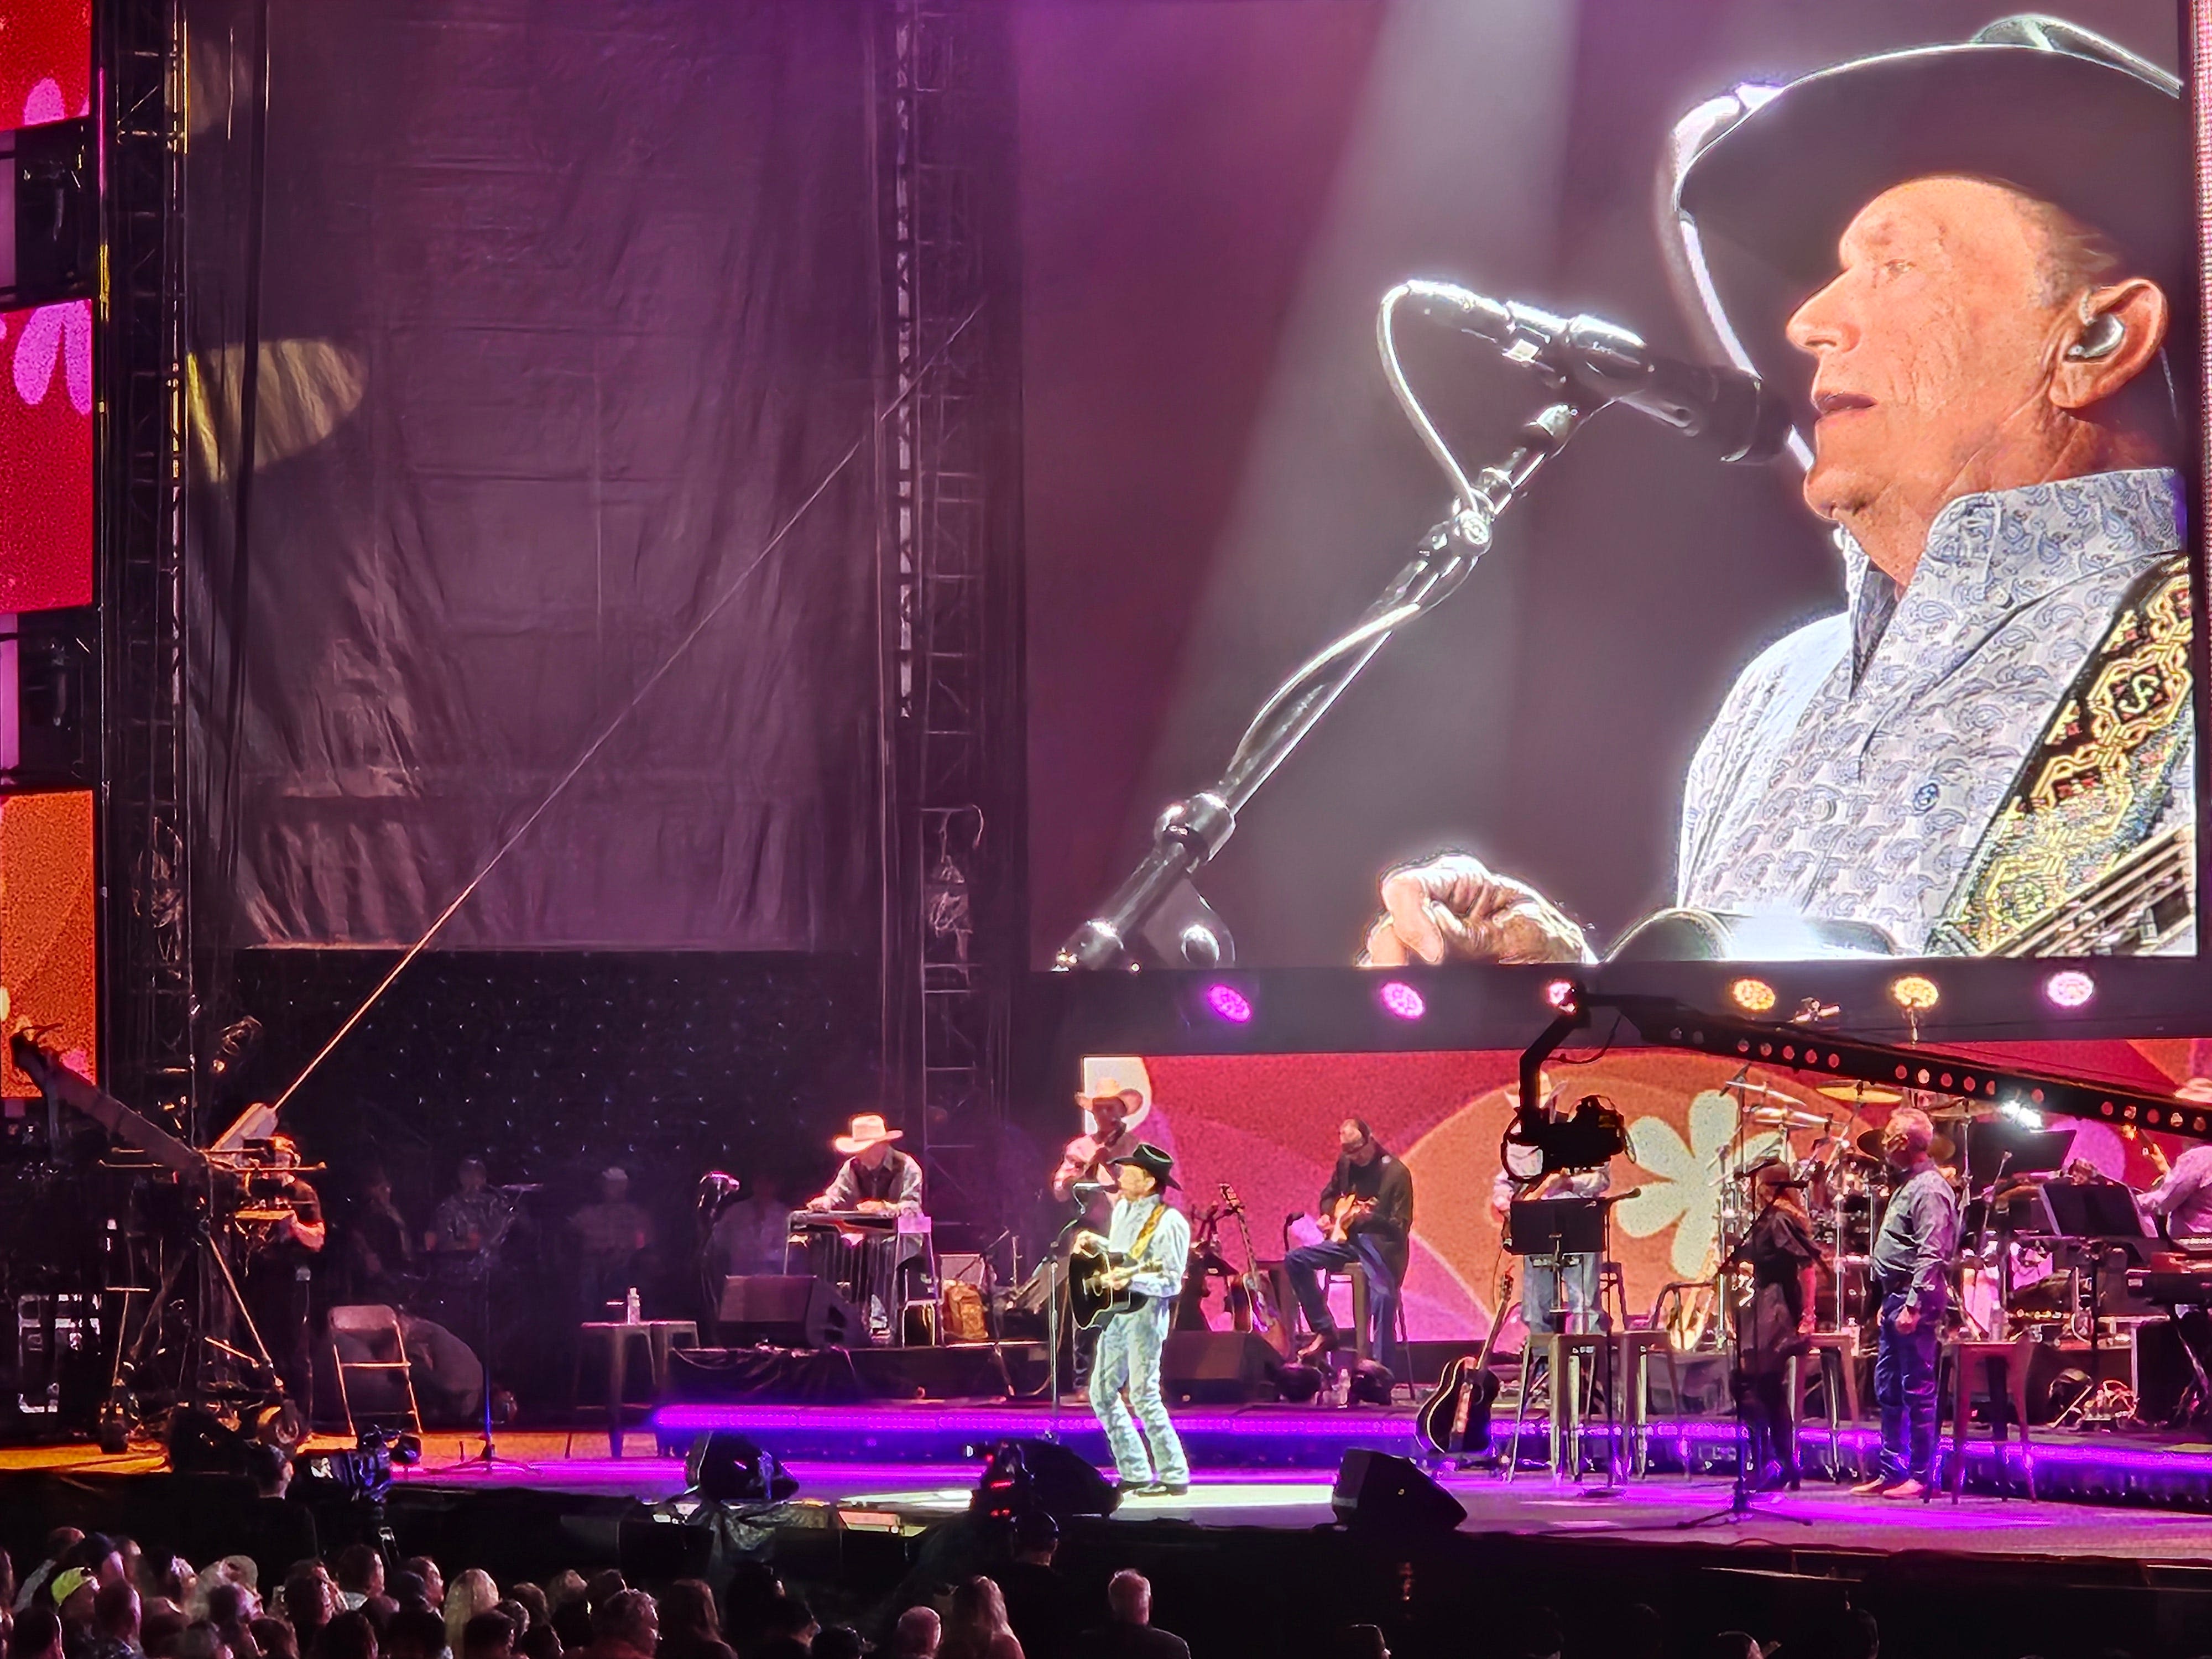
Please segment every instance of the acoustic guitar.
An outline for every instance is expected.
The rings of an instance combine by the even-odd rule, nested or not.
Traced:
[[[1150,1298],[1129,1288],[1130,1279],[1157,1266],[1148,1253],[1139,1261],[1085,1240],[1072,1250],[1069,1258],[1069,1308],[1071,1319],[1081,1328],[1100,1328],[1115,1316],[1144,1306]]]
[[[1487,1367],[1492,1348],[1505,1320],[1505,1306],[1513,1289],[1510,1267],[1500,1273],[1492,1323],[1476,1356],[1461,1356],[1449,1363],[1436,1389],[1423,1403],[1415,1417],[1415,1436],[1423,1448],[1434,1457],[1462,1457],[1486,1450],[1490,1443],[1490,1413],[1500,1389],[1499,1378]]]

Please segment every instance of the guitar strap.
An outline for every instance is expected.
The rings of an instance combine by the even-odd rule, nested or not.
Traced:
[[[1169,1208],[1164,1197],[1158,1203],[1153,1212],[1148,1217],[1133,1242],[1127,1255],[1131,1261],[1142,1261],[1146,1247]]]
[[[2112,872],[2146,840],[2171,798],[2177,776],[2191,753],[2191,602],[2186,553],[2176,553],[2160,562],[2130,587],[2107,634],[2075,677],[2041,742],[2027,756],[1998,813],[1992,818],[1928,943],[1931,954],[1992,955]]]

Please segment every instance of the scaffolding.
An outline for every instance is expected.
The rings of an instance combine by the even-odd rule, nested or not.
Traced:
[[[143,1109],[174,1109],[188,1133],[197,1130],[187,745],[183,526],[185,467],[185,46],[181,0],[106,0],[98,19],[108,180],[103,210],[107,283],[102,333],[97,574],[103,696],[99,835],[103,1080],[111,1092]]]
[[[884,387],[895,402],[880,428],[878,550],[884,630],[883,1030],[885,1104],[915,1127],[939,1221],[988,1230],[1006,1224],[997,1150],[1006,1118],[1012,981],[1020,966],[1018,394],[1011,177],[1001,125],[1012,106],[1004,10],[964,0],[887,0],[877,35],[877,161]]]

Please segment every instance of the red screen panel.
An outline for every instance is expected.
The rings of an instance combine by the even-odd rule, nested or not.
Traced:
[[[87,301],[0,314],[0,614],[90,604],[92,598],[93,530],[92,309]],[[89,0],[11,0],[0,28],[0,128],[43,125],[88,113],[91,82],[91,25]]]
[[[49,1029],[45,1041],[88,1076],[93,1075],[96,1054],[95,944],[93,804],[88,791],[0,797],[0,986],[9,1002],[8,1026],[21,1021]],[[38,1091],[17,1069],[0,1059],[0,1098],[34,1097]]]

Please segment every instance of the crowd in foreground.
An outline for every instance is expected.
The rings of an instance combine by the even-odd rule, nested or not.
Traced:
[[[1133,1569],[1113,1574],[1101,1607],[1089,1610],[1054,1567],[1059,1528],[1048,1516],[1033,1512],[1015,1522],[1008,1552],[991,1576],[969,1576],[933,1601],[900,1612],[879,1646],[848,1625],[824,1625],[766,1562],[739,1560],[719,1597],[704,1580],[683,1577],[650,1592],[611,1570],[501,1585],[478,1567],[452,1574],[426,1555],[394,1561],[368,1543],[293,1564],[271,1583],[246,1554],[227,1555],[200,1566],[144,1553],[128,1537],[61,1528],[47,1536],[39,1559],[21,1573],[0,1550],[0,1630],[6,1659],[857,1659],[871,1652],[884,1659],[1190,1659],[1183,1639],[1152,1625],[1152,1584]],[[1547,1659],[1774,1659],[1778,1646],[1738,1630],[1683,1639],[1649,1606],[1622,1608],[1598,1647],[1566,1639],[1554,1614],[1531,1605],[1505,1613],[1467,1651]],[[1391,1659],[1390,1634],[1374,1624],[1316,1628],[1309,1651],[1324,1659]],[[1852,1609],[1807,1653],[1814,1659],[1879,1659],[1883,1644],[1872,1616]]]

